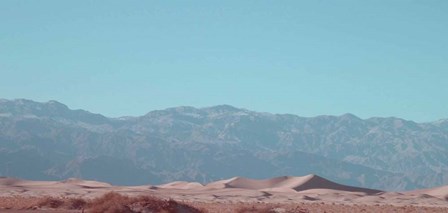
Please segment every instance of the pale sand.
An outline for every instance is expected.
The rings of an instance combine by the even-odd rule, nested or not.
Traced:
[[[346,205],[350,206],[359,205],[371,206],[386,205],[406,207],[407,206],[434,207],[446,208],[448,213],[448,186],[404,192],[390,192],[347,186],[335,183],[315,175],[308,175],[301,177],[280,177],[263,180],[256,180],[239,177],[214,182],[204,185],[199,183],[178,181],[161,185],[125,186],[114,186],[102,182],[71,179],[64,181],[32,181],[9,178],[0,178],[0,198],[13,197],[39,197],[43,196],[92,199],[111,191],[130,196],[149,195],[191,203],[220,203],[224,204],[253,203],[276,204],[285,205],[301,203],[310,204],[316,203],[332,205]]]

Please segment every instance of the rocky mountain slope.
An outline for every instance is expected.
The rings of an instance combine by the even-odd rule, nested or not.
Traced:
[[[314,173],[337,182],[356,186],[390,190],[404,190],[448,184],[448,120],[429,123],[419,123],[397,118],[372,118],[364,120],[350,114],[339,116],[322,116],[307,118],[294,115],[261,113],[224,105],[205,108],[179,107],[153,111],[139,117],[110,118],[82,110],[72,110],[57,101],[42,103],[21,99],[17,100],[0,100],[0,175],[43,180],[65,179],[71,177],[104,181],[116,184],[136,185],[141,184],[155,184],[177,180],[209,182],[236,176],[243,176],[251,178],[266,178],[285,175],[298,176]]]

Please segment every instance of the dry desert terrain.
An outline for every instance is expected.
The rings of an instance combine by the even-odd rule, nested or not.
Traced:
[[[448,186],[404,192],[386,192],[378,190],[354,187],[338,184],[315,175],[309,175],[300,177],[292,177],[286,176],[263,180],[257,180],[238,177],[214,182],[204,185],[194,182],[184,182],[180,181],[159,185],[127,186],[115,186],[102,182],[74,179],[70,179],[63,181],[31,181],[4,177],[0,179],[0,212],[448,212]]]

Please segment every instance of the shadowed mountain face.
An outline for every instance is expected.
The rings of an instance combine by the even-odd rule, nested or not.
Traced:
[[[42,103],[25,100],[0,100],[0,176],[14,176],[29,179],[63,179],[74,177],[131,185],[151,183],[155,184],[177,180],[207,182],[239,176],[259,179],[285,175],[298,176],[314,173],[340,183],[363,187],[391,190],[413,189],[420,187],[431,187],[448,183],[448,124],[446,120],[430,123],[417,123],[397,118],[372,118],[364,120],[350,114],[339,116],[320,116],[311,118],[255,112],[226,105],[204,108],[180,107],[154,111],[143,116],[115,119],[81,110],[72,110],[60,103],[53,101]]]

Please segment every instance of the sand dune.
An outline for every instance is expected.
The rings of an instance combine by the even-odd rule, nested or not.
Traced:
[[[171,189],[193,189],[202,188],[203,186],[203,185],[197,182],[192,182],[178,181],[174,181],[176,182],[166,183],[168,184],[157,185],[156,188]]]
[[[19,184],[22,180],[15,178],[5,177],[1,176],[3,177],[0,177],[0,185],[5,186],[13,186]]]
[[[107,183],[95,181],[85,180],[73,178],[61,181],[33,181],[25,180],[14,178],[0,177],[0,185],[3,186],[26,187],[51,187],[58,188],[63,187],[61,188],[72,186],[84,188],[96,188],[107,187],[111,187],[113,186]]]
[[[111,184],[102,182],[85,180],[73,178],[68,179],[63,181],[58,182],[61,184],[66,184],[73,185],[85,188],[98,188],[109,187],[113,186]]]
[[[431,196],[436,197],[447,200],[448,202],[448,186],[440,186],[442,187],[438,187],[434,188],[417,190],[407,192],[405,193],[412,194],[423,194]]]
[[[268,203],[277,205],[288,205],[294,203],[316,203],[328,205],[356,205],[360,204],[368,206],[387,205],[404,207],[409,206],[440,208],[448,213],[448,186],[404,192],[383,192],[378,190],[355,187],[338,184],[316,175],[308,175],[300,177],[285,176],[262,180],[258,180],[240,177],[236,177],[209,183],[205,185],[195,182],[178,181],[155,186],[148,185],[138,186],[113,186],[107,183],[86,180],[72,179],[61,181],[32,181],[13,178],[0,177],[0,202],[12,198],[55,197],[92,199],[111,191],[130,196],[149,195],[194,203],[261,203]]]
[[[298,192],[301,191],[313,189],[327,189],[344,191],[351,192],[360,192],[368,194],[373,194],[381,192],[380,190],[376,190],[356,187],[348,186],[343,185],[335,183],[323,178],[316,175],[306,175],[308,176],[297,177],[283,176],[270,179],[263,180],[259,180],[251,179],[240,177],[235,177],[227,180],[223,180],[207,184],[204,188],[211,189],[236,188],[241,189],[261,190],[278,191],[291,191],[293,190]]]
[[[373,194],[381,192],[380,190],[369,189],[365,188],[355,187],[343,185],[333,182],[323,178],[316,175],[309,175],[304,177],[297,180],[296,180],[295,184],[297,184],[292,188],[297,191],[302,191],[312,189],[327,189],[343,191],[352,192],[360,192],[368,194]]]
[[[442,198],[448,200],[448,186],[441,186],[443,187],[439,187],[431,189],[426,192],[426,194],[433,196]]]

